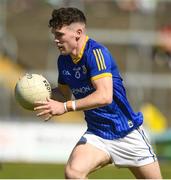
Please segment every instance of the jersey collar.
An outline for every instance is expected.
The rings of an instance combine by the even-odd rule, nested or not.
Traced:
[[[90,37],[86,36],[86,39],[83,45],[83,47],[82,47],[80,52],[78,56],[75,56],[71,55],[72,61],[76,64],[80,61],[83,55],[85,48],[87,42],[89,38]]]

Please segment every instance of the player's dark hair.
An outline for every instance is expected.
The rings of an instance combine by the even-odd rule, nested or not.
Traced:
[[[83,12],[76,8],[68,7],[67,8],[63,8],[55,9],[52,11],[52,16],[50,20],[49,21],[49,27],[50,27],[57,29],[55,28],[59,29],[62,28],[63,25],[70,25],[71,23],[78,22],[85,24],[86,24],[86,18]]]

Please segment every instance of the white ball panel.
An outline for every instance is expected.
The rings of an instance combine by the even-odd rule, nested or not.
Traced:
[[[44,101],[46,98],[50,98],[51,96],[51,87],[49,83],[42,75],[34,74],[27,74],[21,78],[17,83],[15,89],[15,95],[16,99],[22,107],[27,108],[25,109],[33,110],[34,108],[34,102],[38,100]]]

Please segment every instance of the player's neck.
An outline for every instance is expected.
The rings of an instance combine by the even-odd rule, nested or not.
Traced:
[[[72,55],[72,56],[77,57],[79,56],[82,50],[85,45],[86,41],[86,37],[88,36],[84,35],[78,40],[77,47],[73,50]]]

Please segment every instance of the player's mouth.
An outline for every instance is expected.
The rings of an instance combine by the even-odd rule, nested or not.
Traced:
[[[65,51],[65,50],[64,46],[57,46],[59,51],[61,52],[59,53],[64,53]]]
[[[61,52],[63,50],[63,46],[59,45],[57,45],[57,47]]]
[[[63,49],[63,47],[58,47],[58,48],[61,52]]]

